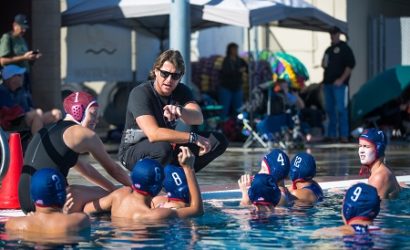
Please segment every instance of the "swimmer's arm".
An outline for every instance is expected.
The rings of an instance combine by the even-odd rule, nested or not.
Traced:
[[[131,185],[131,181],[129,177],[127,172],[120,166],[113,161],[107,153],[101,140],[95,132],[87,128],[80,126],[73,126],[67,129],[71,133],[64,132],[64,140],[68,146],[76,152],[81,153],[91,153],[94,158],[98,161],[107,172],[118,181],[124,185],[129,186]],[[106,179],[100,174],[98,174],[99,183],[103,181],[105,183],[102,187],[110,191],[114,190],[112,186],[114,185]],[[93,172],[96,172],[95,168]]]
[[[97,171],[91,164],[78,160],[77,164],[73,167],[75,169],[83,176],[88,180],[93,183],[97,185],[110,192],[116,189],[115,185]]]
[[[73,213],[66,216],[68,216],[67,221],[67,227],[68,231],[73,232],[81,231],[82,229],[89,228],[90,226],[90,220],[87,214],[78,212],[80,213]]]
[[[312,205],[315,201],[316,203],[316,196],[309,190],[301,189],[291,190],[290,192],[295,199],[296,199],[295,202],[297,205],[298,203],[302,205]]]
[[[354,232],[351,226],[345,225],[342,226],[329,228],[322,228],[317,230],[312,233],[311,237],[314,238],[332,238],[341,236],[346,235],[354,234]]]
[[[172,129],[164,128],[159,127],[157,122],[152,115],[143,115],[136,118],[136,122],[143,131],[151,143],[154,142],[165,141],[173,143],[184,144],[189,142],[190,134],[187,132],[177,131]]]
[[[111,176],[116,180],[125,186],[131,186],[132,184],[128,172],[123,168],[117,164],[115,162],[107,153],[101,140],[95,133],[86,143],[88,144],[89,151],[92,155],[101,165],[107,172]]]
[[[5,224],[5,229],[11,231],[25,231],[28,229],[27,220],[28,222],[28,217],[17,217],[15,218],[9,218],[7,222]]]
[[[241,190],[242,196],[240,203],[241,206],[247,206],[251,205],[251,202],[249,198],[248,191],[250,187],[251,183],[251,178],[249,174],[244,174],[246,175],[242,175],[238,181],[238,185],[240,190]]]
[[[199,188],[193,168],[183,167],[187,180],[190,196],[190,203],[188,207],[180,208],[176,210],[175,209],[176,216],[180,218],[184,218],[203,215],[204,212],[203,207],[203,203]]]
[[[84,207],[83,212],[87,214],[99,213],[100,212],[111,211],[112,204],[114,199],[115,192],[113,192],[108,195],[99,199],[92,201],[88,202]]]
[[[378,194],[381,199],[386,199],[387,197],[387,191],[389,187],[388,182],[388,178],[386,175],[378,174],[374,176],[373,176],[368,180],[368,184],[374,186],[377,190]]]

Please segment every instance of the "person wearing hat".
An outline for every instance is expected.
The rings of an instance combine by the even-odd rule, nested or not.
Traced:
[[[152,202],[153,197],[157,196],[163,187],[164,173],[164,169],[158,161],[148,158],[143,159],[138,161],[133,168],[131,173],[132,185],[118,189],[105,197],[87,203],[84,208],[85,213],[90,214],[107,211],[111,211],[111,216],[117,218],[125,218],[143,222],[160,220],[171,218],[184,218],[198,216],[202,215],[204,211],[202,199],[195,174],[194,165],[195,157],[188,147],[181,146],[178,156],[179,163],[183,170],[188,184],[189,196],[189,205],[176,209],[169,207],[155,207]]]
[[[288,206],[293,204],[293,197],[290,193],[288,189],[286,188],[284,180],[286,179],[289,173],[290,168],[290,164],[289,159],[286,153],[279,149],[274,149],[268,154],[266,154],[261,162],[260,167],[258,174],[268,174],[273,176],[280,191],[280,199],[277,206]],[[242,175],[238,181],[239,188],[242,193],[242,198],[240,204],[244,206],[250,205],[252,204],[249,198],[248,191],[254,178],[254,177],[248,174]]]
[[[81,212],[68,214],[64,213],[63,209],[66,199],[66,181],[63,175],[57,170],[49,168],[43,168],[35,173],[31,179],[30,190],[31,196],[36,208],[35,212],[29,216],[11,218],[6,222],[5,227],[7,231],[13,231],[21,233],[39,233],[43,235],[64,235],[74,233],[90,227],[90,221],[87,215]]]
[[[5,66],[10,64],[14,64],[25,69],[24,88],[31,94],[31,89],[29,76],[30,68],[30,63],[32,63],[39,59],[43,55],[37,50],[29,50],[26,40],[24,39],[24,35],[29,27],[28,22],[26,15],[22,14],[17,14],[14,19],[12,26],[12,30],[2,35],[0,42],[0,66]]]
[[[102,167],[107,173],[120,183],[127,186],[132,185],[127,171],[115,162],[106,151],[103,143],[98,135],[94,130],[98,120],[98,104],[93,96],[85,92],[74,92],[65,98],[63,104],[66,114],[65,118],[45,127],[35,134],[27,147],[24,156],[24,163],[19,183],[19,188],[18,192],[21,209],[26,213],[34,211],[35,207],[30,196],[29,188],[32,175],[38,170],[45,166],[59,170],[66,179],[70,171],[73,167],[81,176],[98,186],[82,185],[74,185],[65,180],[68,184],[68,191],[74,201],[68,206],[69,212],[75,212],[82,211],[84,204],[89,201],[102,197],[115,190],[116,186],[111,181],[105,177],[90,163],[83,159],[79,158],[79,154],[90,153],[93,157]]]
[[[328,228],[323,228],[315,231],[312,236],[317,237],[341,236],[350,235],[363,235],[368,234],[372,231],[381,229],[373,225],[373,222],[379,213],[381,200],[380,200],[377,189],[370,185],[363,183],[357,183],[349,188],[345,194],[342,207],[342,217],[344,224],[343,226]]]
[[[350,76],[355,65],[355,60],[354,55],[350,47],[345,42],[340,39],[341,31],[338,27],[334,27],[330,30],[331,46],[326,49],[322,61],[322,66],[324,69],[323,88],[325,100],[325,107],[328,117],[327,140],[333,142],[338,141],[338,135],[339,137],[339,141],[344,143],[348,141],[349,132],[348,103],[349,96],[348,92],[348,88]]]
[[[154,197],[153,201],[153,207],[161,207],[172,208],[176,209],[184,207],[189,206],[190,197],[189,194],[189,190],[187,180],[183,169],[181,166],[170,164],[164,167],[164,175],[165,173],[164,179],[163,186],[167,196],[158,196]]]
[[[312,155],[305,152],[300,152],[295,155],[290,164],[290,178],[292,182],[292,185],[290,189],[291,194],[297,199],[296,203],[298,203],[303,206],[310,206],[319,201],[322,201],[324,197],[322,189],[318,183],[314,179],[316,172],[316,163],[314,158]]]
[[[381,199],[387,199],[396,198],[399,194],[401,188],[393,172],[384,162],[386,143],[386,139],[383,131],[374,128],[370,128],[363,131],[363,132],[359,137],[359,147],[358,152],[362,166],[361,168],[360,175],[369,175],[368,183],[376,188]]]
[[[3,129],[7,130],[18,129],[24,129],[27,125],[30,129],[32,134],[34,134],[40,130],[45,124],[49,124],[58,121],[62,116],[60,109],[54,109],[44,112],[40,109],[34,109],[26,96],[27,92],[22,89],[24,72],[26,72],[25,68],[20,67],[16,65],[6,65],[2,70],[3,84],[0,85],[0,109],[1,125]]]
[[[278,204],[281,198],[281,192],[276,184],[276,180],[272,175],[266,174],[256,174],[248,191],[248,194],[250,201],[254,208],[256,212],[273,212],[275,208]]]

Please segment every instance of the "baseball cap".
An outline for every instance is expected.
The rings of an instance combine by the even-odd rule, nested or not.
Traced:
[[[3,80],[7,80],[13,77],[13,76],[20,75],[24,74],[26,71],[26,69],[18,66],[16,65],[6,65],[2,70],[2,76]]]
[[[316,165],[314,157],[312,155],[305,152],[300,152],[295,155],[291,162],[290,177],[290,179],[294,182],[298,180],[302,180],[307,181],[313,179],[316,173]]]
[[[386,139],[384,134],[383,131],[375,128],[368,128],[370,129],[365,129],[361,135],[359,136],[359,140],[362,139],[367,141],[371,143],[375,146],[377,154],[377,158],[382,157],[384,156],[386,145]]]
[[[136,191],[142,194],[146,195],[155,196],[161,191],[164,178],[164,169],[158,161],[152,159],[146,158],[141,160],[140,160],[135,164],[131,173],[132,184],[132,188]]]
[[[36,171],[31,179],[31,183],[30,190],[32,199],[37,206],[46,207],[53,207],[51,206],[61,207],[64,205],[66,198],[66,181],[64,177],[58,170],[50,168],[43,168]]]
[[[84,120],[86,112],[91,106],[95,105],[99,106],[96,100],[93,96],[86,92],[80,91],[82,92],[74,92],[67,96],[64,100],[63,104],[65,112],[70,115],[79,123],[80,123]]]
[[[175,200],[182,201],[186,203],[189,203],[190,199],[188,186],[185,174],[183,170],[180,166],[169,164],[164,169],[165,176],[163,186],[165,190],[167,193],[168,198],[171,200]]]
[[[273,149],[270,153],[264,156],[263,160],[268,168],[269,174],[275,177],[277,181],[283,180],[287,177],[289,173],[290,167],[289,159],[286,153],[279,149]]]
[[[14,19],[14,22],[26,29],[30,28],[29,27],[28,22],[26,15],[22,14],[17,14]]]
[[[373,220],[378,214],[380,210],[380,199],[377,192],[376,188],[370,185],[363,183],[357,183],[349,188],[346,193],[344,198],[342,212],[343,210],[343,215],[347,222],[355,217],[359,217],[363,219]]]
[[[280,200],[281,194],[280,190],[276,184],[276,180],[273,176],[266,174],[256,174],[248,191],[249,198],[253,204],[258,205],[271,205],[276,206]]]

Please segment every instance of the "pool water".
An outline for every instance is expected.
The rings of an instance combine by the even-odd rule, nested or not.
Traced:
[[[384,201],[379,215],[374,224],[383,229],[371,235],[364,246],[359,242],[338,238],[313,238],[312,233],[317,229],[342,225],[340,211],[344,194],[325,192],[326,197],[324,201],[318,204],[313,208],[278,208],[274,214],[269,215],[251,213],[249,209],[238,206],[239,192],[232,192],[210,193],[204,194],[205,204],[205,213],[202,217],[184,220],[170,220],[158,223],[138,223],[122,219],[111,219],[109,215],[93,217],[91,231],[63,239],[35,239],[36,243],[26,239],[17,238],[4,232],[4,224],[0,225],[1,234],[0,248],[107,248],[124,249],[135,248],[170,249],[272,249],[276,248],[305,249],[342,249],[346,248],[363,249],[373,248],[382,249],[410,249],[410,189],[406,189],[401,194],[399,199],[391,201]]]

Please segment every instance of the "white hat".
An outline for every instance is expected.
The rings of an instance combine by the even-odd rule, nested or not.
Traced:
[[[18,66],[16,65],[8,65],[4,67],[2,71],[2,76],[3,80],[7,80],[11,78],[16,75],[21,75],[25,73],[26,69]]]

